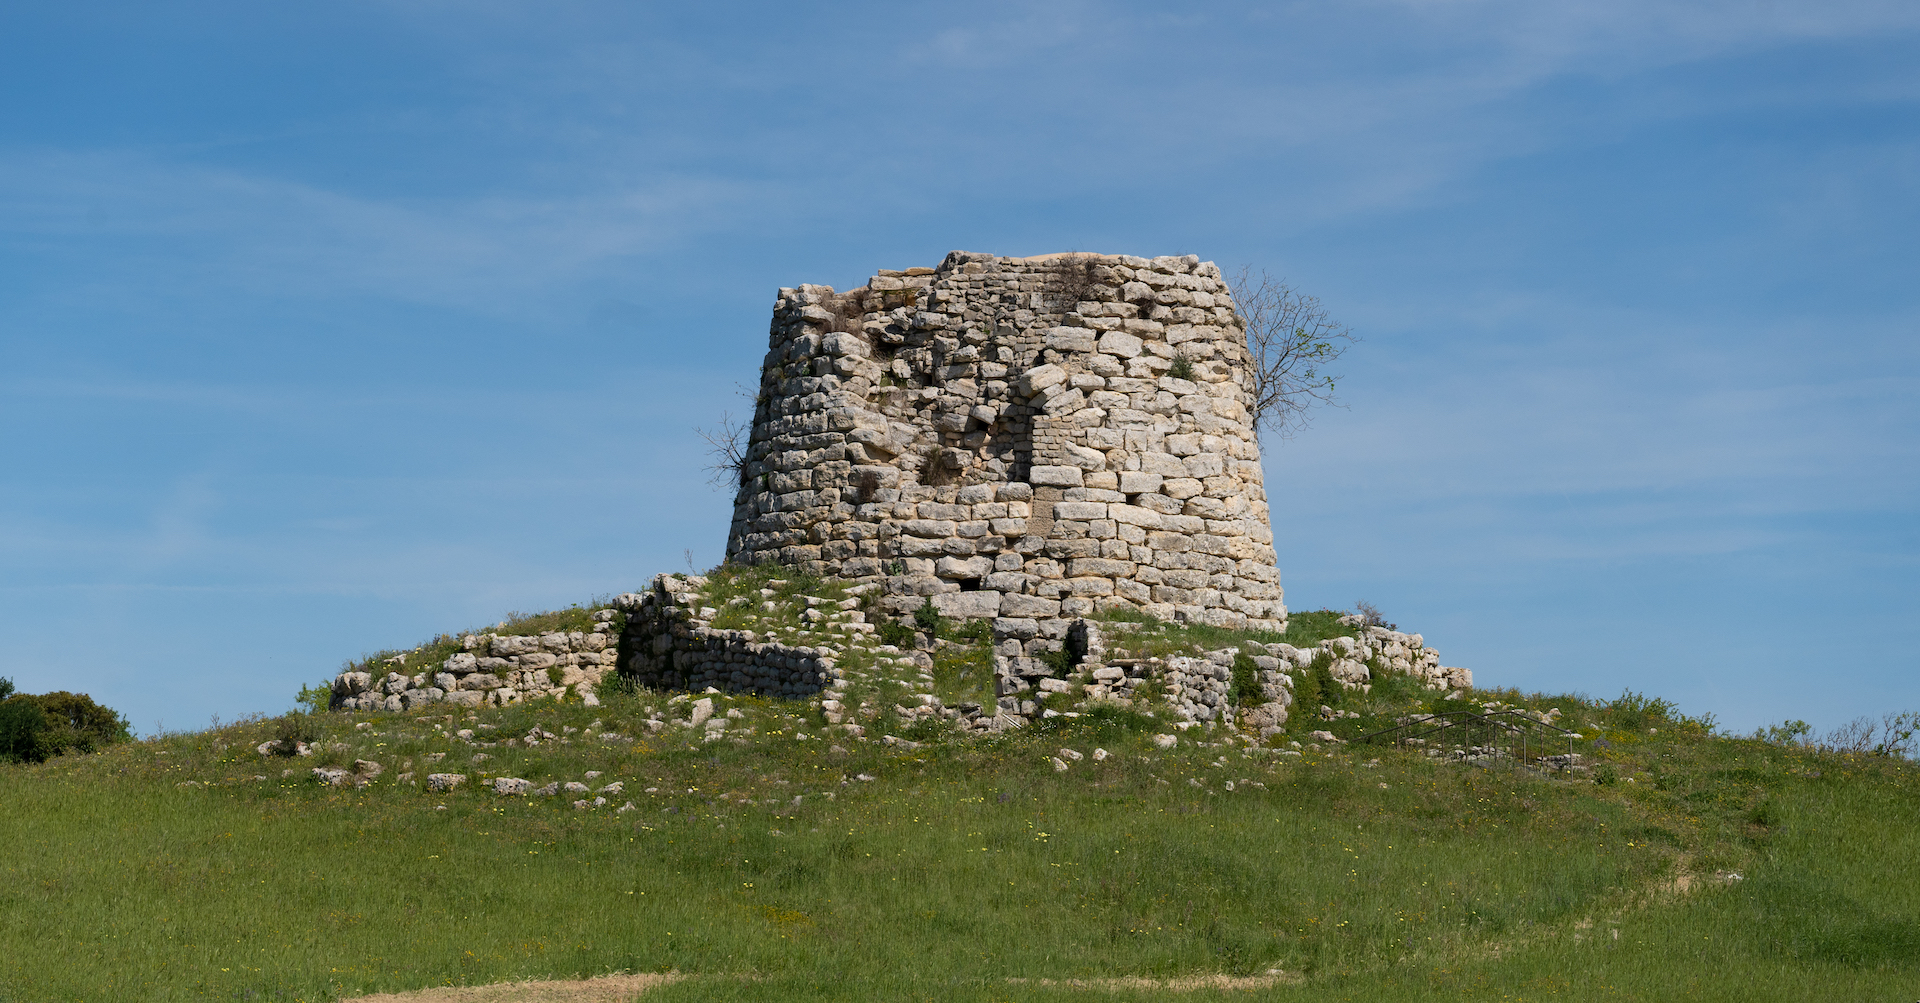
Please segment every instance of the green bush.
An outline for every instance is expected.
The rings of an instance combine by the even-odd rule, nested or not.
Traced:
[[[285,756],[295,756],[299,744],[311,744],[317,741],[320,735],[318,724],[309,713],[292,712],[275,719],[275,741],[274,754]]]
[[[1237,653],[1232,666],[1233,699],[1236,704],[1243,707],[1250,707],[1264,702],[1264,692],[1259,681],[1258,667],[1251,656],[1244,653]]]
[[[1299,726],[1317,718],[1318,708],[1325,702],[1320,674],[1310,668],[1295,675],[1293,708],[1289,716],[1289,722]]]
[[[1628,690],[1609,704],[1608,713],[1609,723],[1622,730],[1639,731],[1661,724],[1669,723],[1676,706],[1673,702],[1647,696]]]
[[[913,611],[913,617],[916,627],[934,637],[940,636],[946,626],[945,618],[941,616],[930,597],[925,597],[921,607]]]
[[[0,677],[0,702],[7,699],[15,692],[15,683],[10,677]]]
[[[129,725],[118,713],[98,704],[85,694],[57,691],[39,695],[17,694],[0,703],[0,758],[15,761],[40,762],[69,751],[88,753],[131,738]]]
[[[297,700],[308,713],[322,713],[330,709],[332,698],[331,682],[323,679],[319,684],[312,686],[303,686],[297,696]]]
[[[48,757],[43,742],[50,725],[46,717],[36,704],[24,698],[11,698],[0,702],[0,762],[39,762]]]
[[[876,632],[882,643],[905,649],[913,648],[915,635],[913,629],[891,618],[883,618],[876,626]]]

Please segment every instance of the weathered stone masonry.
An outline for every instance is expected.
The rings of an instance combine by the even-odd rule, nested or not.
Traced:
[[[846,294],[813,284],[779,291],[727,551],[732,562],[778,561],[811,572],[885,584],[888,607],[901,612],[930,598],[947,615],[995,618],[996,637],[1057,649],[1074,619],[1113,606],[1233,628],[1285,630],[1285,619],[1257,445],[1249,414],[1244,332],[1216,266],[1193,257],[1054,255],[1022,259],[954,251],[938,267],[883,272]]]

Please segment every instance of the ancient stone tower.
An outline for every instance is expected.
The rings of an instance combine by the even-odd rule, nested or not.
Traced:
[[[1164,619],[1284,631],[1285,615],[1248,396],[1244,332],[1216,266],[1195,258],[1060,254],[1021,259],[954,251],[937,267],[884,272],[845,294],[814,284],[779,291],[727,548],[730,561],[793,564],[807,571],[886,583],[888,607],[902,612],[931,599],[947,615],[996,618],[996,636],[1058,646],[1073,619],[1121,605]]]

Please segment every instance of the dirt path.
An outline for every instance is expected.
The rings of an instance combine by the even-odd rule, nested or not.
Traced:
[[[610,975],[593,979],[528,982],[472,987],[442,987],[403,993],[381,994],[352,998],[341,1003],[632,1003],[649,989],[685,977],[675,974]],[[1273,973],[1259,976],[1198,975],[1165,980],[1131,977],[1080,979],[1044,979],[1008,978],[1008,984],[1111,990],[1159,989],[1177,993],[1203,989],[1264,989],[1280,983],[1298,981],[1296,977]]]
[[[379,994],[353,998],[342,1003],[631,1003],[650,989],[681,977],[673,974],[640,974],[636,975],[613,975],[581,980],[536,981],[467,987],[440,987],[401,993]]]

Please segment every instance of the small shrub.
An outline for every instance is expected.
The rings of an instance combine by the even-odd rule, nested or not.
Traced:
[[[1594,768],[1593,775],[1594,783],[1603,786],[1609,786],[1618,782],[1619,776],[1617,769],[1610,764],[1603,764]]]
[[[1244,653],[1236,653],[1232,668],[1233,701],[1239,706],[1248,707],[1262,703],[1265,699],[1264,690],[1260,684],[1258,667],[1251,656]]]
[[[1812,732],[1812,726],[1803,720],[1788,720],[1779,725],[1772,725],[1757,729],[1752,735],[1753,739],[1777,745],[1791,745],[1798,744]]]
[[[1064,677],[1071,673],[1076,664],[1073,654],[1064,647],[1057,650],[1044,650],[1038,655],[1037,660],[1051,668],[1055,675]]]
[[[1318,703],[1338,708],[1341,704],[1347,689],[1331,675],[1332,656],[1326,653],[1322,653],[1314,659],[1309,668],[1319,692]]]
[[[330,681],[324,680],[313,686],[303,686],[298,693],[297,702],[309,713],[322,713],[330,709],[333,695]]]
[[[0,762],[41,762],[48,756],[44,741],[50,723],[37,705],[25,699],[13,698],[0,702]]]
[[[913,647],[916,634],[913,629],[896,620],[889,618],[880,621],[876,626],[876,632],[882,643],[905,649]]]
[[[1195,373],[1191,360],[1184,356],[1175,358],[1167,374],[1174,378],[1190,381],[1194,379]]]
[[[982,619],[967,620],[952,634],[955,639],[965,640],[975,642],[987,642],[990,646],[992,635],[992,626],[990,621]]]
[[[1362,617],[1364,625],[1368,627],[1382,627],[1388,630],[1397,630],[1397,625],[1387,621],[1377,607],[1367,601],[1357,601],[1355,605],[1356,613]]]
[[[317,723],[311,715],[299,712],[292,712],[275,719],[274,726],[275,744],[271,751],[274,755],[291,756],[296,755],[298,744],[311,745],[319,739],[320,731]]]
[[[1309,669],[1295,673],[1294,689],[1295,699],[1289,721],[1297,725],[1317,718],[1317,710],[1324,701],[1320,674]]]
[[[1618,729],[1633,731],[1644,731],[1648,728],[1671,722],[1671,716],[1676,707],[1675,703],[1659,698],[1653,698],[1628,690],[1608,705],[1608,714],[1611,724]]]
[[[922,606],[913,611],[915,626],[932,637],[939,637],[946,625],[945,618],[941,616],[930,597],[924,597]]]

